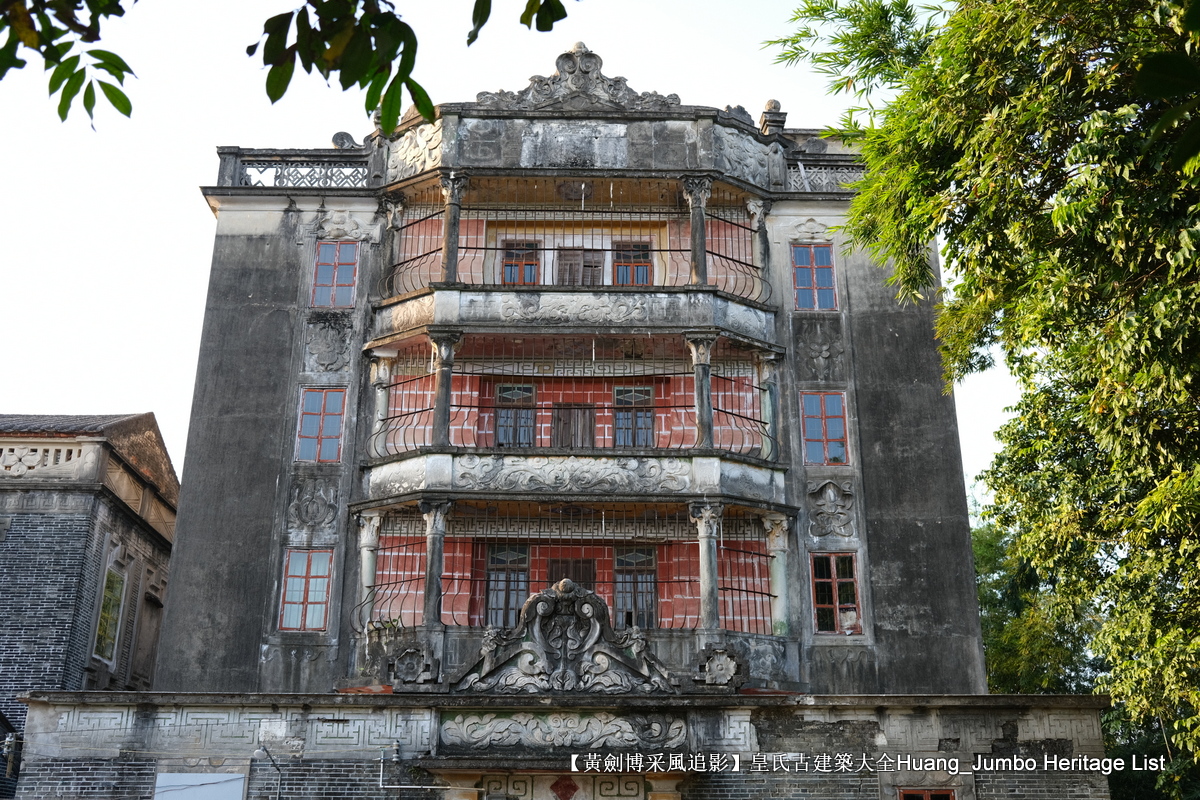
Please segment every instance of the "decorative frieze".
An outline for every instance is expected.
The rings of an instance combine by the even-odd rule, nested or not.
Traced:
[[[454,488],[482,490],[535,491],[602,493],[656,493],[689,491],[692,483],[689,465],[686,461],[674,458],[610,458],[487,456],[468,455],[455,459]]]
[[[549,325],[568,324],[619,324],[648,322],[650,316],[648,305],[645,299],[618,295],[611,297],[588,295],[546,297],[532,292],[521,292],[502,297],[500,307],[500,318],[507,322],[532,323]]]
[[[458,714],[441,722],[440,741],[446,745],[463,747],[476,751],[508,747],[543,748],[592,748],[661,750],[681,747],[686,741],[686,725],[684,719],[665,714],[619,715],[606,712],[585,713],[561,712],[534,715],[530,713],[520,712],[512,714],[476,713]]]
[[[441,119],[432,123],[424,124],[408,130],[390,144],[387,166],[387,182],[392,183],[405,179],[440,166],[443,132]]]

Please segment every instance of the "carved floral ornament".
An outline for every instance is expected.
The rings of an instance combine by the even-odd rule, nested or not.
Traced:
[[[509,715],[490,713],[465,713],[442,722],[440,736],[443,743],[483,750],[493,747],[507,747],[637,748],[653,750],[676,748],[685,744],[687,731],[684,720],[663,714],[617,716],[607,712],[584,713],[556,712],[540,715],[520,712]]]
[[[345,209],[328,210],[323,205],[316,211],[316,217],[310,225],[300,227],[296,242],[299,246],[312,239],[327,240],[369,242],[377,245],[381,239],[383,225],[379,222],[362,220],[357,214]]]
[[[506,91],[480,93],[477,97],[478,104],[483,107],[509,110],[537,110],[541,109],[592,110],[621,109],[651,111],[667,110],[680,106],[679,96],[672,94],[665,97],[654,92],[638,93],[628,87],[624,77],[609,78],[601,73],[602,59],[580,42],[556,59],[556,71],[551,77],[533,76],[528,87],[517,93]]]
[[[853,511],[854,500],[852,483],[848,481],[840,483],[830,480],[822,482],[809,482],[807,489],[810,520],[810,534],[817,537],[835,534],[845,537],[850,537],[856,535]]]

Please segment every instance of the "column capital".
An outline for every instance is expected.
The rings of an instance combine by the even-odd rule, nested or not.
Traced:
[[[785,515],[778,513],[766,513],[760,519],[767,532],[768,538],[767,542],[768,550],[773,552],[787,549],[787,533],[790,519]]]
[[[462,333],[458,331],[429,332],[428,336],[433,348],[433,353],[437,367],[453,364],[454,355],[462,338]]]
[[[772,201],[768,199],[750,198],[745,201],[745,205],[751,218],[751,228],[756,231],[761,228],[765,219],[765,215],[770,212],[772,205]]]
[[[719,502],[712,502],[699,501],[688,504],[689,516],[699,526],[708,526],[722,519],[724,504]]]
[[[718,338],[718,334],[706,332],[690,332],[684,334],[686,342],[691,354],[694,366],[702,364],[706,365],[710,364],[712,350]]]
[[[464,174],[456,174],[453,170],[447,174],[442,174],[439,179],[441,189],[446,202],[455,205],[461,204],[462,197],[469,183],[469,177]]]
[[[361,548],[374,549],[378,547],[382,515],[377,511],[363,511],[358,516],[358,522],[360,529],[359,544]]]
[[[418,504],[418,509],[428,523],[439,527],[454,507],[454,501],[446,501],[423,501]]]
[[[711,195],[712,177],[704,175],[697,176],[684,176],[682,180],[684,189],[685,197],[691,208],[704,208]]]

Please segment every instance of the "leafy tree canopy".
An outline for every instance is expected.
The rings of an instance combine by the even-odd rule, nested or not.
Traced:
[[[405,92],[425,118],[433,117],[433,104],[424,89],[411,77],[418,47],[415,31],[399,17],[389,0],[308,0],[298,9],[271,17],[264,24],[264,40],[247,48],[251,56],[261,48],[263,62],[268,68],[265,91],[273,104],[285,94],[298,62],[308,74],[315,70],[328,80],[336,75],[344,91],[356,86],[366,90],[365,103],[368,114],[379,111],[382,130],[392,131],[398,122]],[[26,67],[29,51],[41,58],[49,74],[49,94],[59,96],[58,113],[64,121],[78,97],[90,118],[94,113],[98,90],[117,111],[129,117],[133,106],[121,87],[134,72],[118,54],[91,46],[100,41],[102,24],[110,17],[120,17],[135,0],[0,0],[0,80],[11,70]],[[561,0],[527,0],[520,22],[546,32],[567,15]],[[491,0],[474,0],[468,44],[473,43],[491,15]]]
[[[1189,29],[1194,12],[1174,3],[1137,0],[963,0],[945,15],[917,10],[904,0],[812,0],[797,13],[813,26],[786,40],[783,60],[811,60],[828,71],[842,90],[885,90],[890,99],[861,125],[845,124],[840,132],[857,140],[867,167],[844,229],[852,241],[894,264],[893,280],[902,299],[918,297],[937,285],[928,250],[937,236],[957,283],[941,305],[938,324],[948,376],[954,379],[988,364],[998,347],[1024,387],[1017,418],[1002,431],[1003,451],[986,477],[995,493],[994,522],[1017,535],[1018,552],[1043,576],[1053,576],[1055,596],[1068,605],[1096,608],[1104,614],[1092,647],[1111,667],[1101,684],[1138,719],[1161,718],[1178,745],[1200,752],[1200,317],[1200,181],[1190,167],[1189,145],[1200,139],[1196,116],[1200,71],[1187,69],[1200,38]]]

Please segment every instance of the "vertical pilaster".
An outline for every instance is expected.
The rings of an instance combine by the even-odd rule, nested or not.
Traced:
[[[421,502],[418,507],[426,522],[426,560],[425,585],[423,607],[423,624],[426,628],[441,626],[441,583],[444,570],[444,542],[446,531],[446,520],[453,504],[449,502]]]
[[[784,514],[768,513],[762,517],[762,522],[767,532],[767,549],[770,556],[769,567],[769,577],[771,598],[772,634],[779,636],[787,636],[789,628],[788,586],[788,519]]]
[[[756,360],[761,412],[764,428],[764,436],[761,457],[767,460],[776,460],[779,455],[779,446],[780,438],[778,412],[778,390],[776,378],[777,353],[764,352],[759,354]]]
[[[765,220],[770,211],[772,204],[770,200],[751,199],[746,201],[746,206],[751,219],[751,226],[754,231],[753,250],[754,264],[760,269],[760,278],[767,283],[771,283],[771,269],[769,236]]]
[[[707,251],[706,232],[706,204],[711,194],[712,178],[707,176],[696,176],[683,178],[685,196],[690,208],[691,250],[691,271],[690,284],[695,285],[707,285],[708,281],[706,255]]]
[[[696,448],[713,448],[713,416],[711,386],[711,352],[717,337],[712,334],[684,334],[693,360],[694,378],[694,391],[697,432]]]
[[[435,371],[435,389],[432,440],[431,444],[435,447],[448,447],[450,443],[449,431],[451,412],[453,360],[456,347],[461,338],[460,332],[441,332],[429,334],[432,345]]]
[[[390,411],[390,389],[397,351],[386,349],[375,348],[371,350],[370,379],[374,401],[374,415],[368,447],[368,451],[371,456],[380,457],[387,455],[387,437],[386,433],[387,421]]]
[[[717,539],[723,511],[723,505],[719,503],[694,503],[689,506],[689,515],[697,527],[699,550],[700,592],[700,629],[705,630],[716,630],[719,626],[719,610],[717,548]]]
[[[645,780],[648,785],[648,789],[646,793],[646,800],[681,800],[682,796],[679,786],[685,776],[678,773],[650,773],[645,776]]]
[[[447,175],[442,175],[440,181],[445,203],[443,242],[442,271],[441,281],[454,284],[458,279],[457,273],[461,208],[462,198],[468,183],[467,175],[455,175],[452,171]]]
[[[365,512],[359,516],[360,599],[357,616],[354,621],[358,630],[365,630],[370,620],[376,591],[376,568],[381,522],[381,515],[377,512]]]

